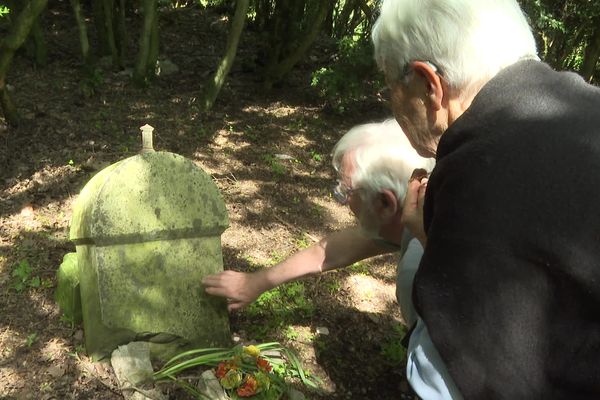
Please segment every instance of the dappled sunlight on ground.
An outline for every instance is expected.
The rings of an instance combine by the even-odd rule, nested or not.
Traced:
[[[391,308],[397,305],[395,295],[395,285],[386,283],[367,275],[359,274],[354,274],[349,276],[345,280],[345,284],[350,292],[351,305],[360,311],[372,313],[385,313]]]

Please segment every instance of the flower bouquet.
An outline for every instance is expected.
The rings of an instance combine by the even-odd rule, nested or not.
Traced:
[[[297,379],[301,383],[311,388],[318,389],[318,379],[310,376],[302,367],[296,355],[278,343],[273,342],[263,344],[244,346],[236,346],[231,349],[222,348],[202,349],[188,351],[176,356],[167,362],[163,368],[154,374],[155,381],[173,381],[198,399],[205,399],[210,398],[188,382],[176,376],[181,372],[190,368],[201,366],[213,368],[214,376],[224,391],[227,397],[232,400],[248,399],[255,400],[275,400],[284,399],[288,390],[290,380]]]

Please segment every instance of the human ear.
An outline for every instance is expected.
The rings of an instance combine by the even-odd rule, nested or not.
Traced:
[[[400,206],[397,198],[394,192],[388,189],[383,189],[377,196],[376,206],[376,210],[379,215],[381,220],[384,221],[390,219],[394,217],[398,211]]]
[[[444,86],[441,78],[436,71],[433,66],[428,63],[420,61],[413,61],[412,67],[416,75],[420,76],[425,81],[426,89],[426,93],[430,104],[434,111],[439,111],[442,107],[442,103],[444,95]]]

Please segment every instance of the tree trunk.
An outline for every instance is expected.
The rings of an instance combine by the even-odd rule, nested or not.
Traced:
[[[15,106],[11,99],[6,87],[6,76],[13,58],[15,52],[26,40],[37,18],[47,5],[47,0],[30,0],[21,10],[16,19],[11,26],[8,35],[4,38],[0,44],[0,104],[7,122],[11,125],[17,125],[19,121],[19,116]]]
[[[215,101],[230,70],[235,58],[239,41],[244,25],[249,4],[249,0],[238,0],[236,6],[235,12],[228,36],[226,50],[225,54],[214,76],[208,82],[203,94],[201,105],[205,111],[211,109]]]
[[[118,68],[122,68],[123,64],[120,56],[120,52],[118,48],[116,38],[114,26],[115,26],[115,20],[114,13],[115,9],[114,4],[114,0],[103,0],[104,19],[107,36],[108,43],[112,60],[113,66]]]
[[[135,83],[141,86],[147,85],[149,76],[148,76],[150,57],[152,50],[152,33],[157,15],[157,0],[143,0],[143,11],[144,17],[142,31],[140,35],[139,47],[137,60],[134,71],[133,78]]]
[[[319,4],[319,8],[313,20],[307,28],[308,30],[303,37],[297,48],[284,59],[280,62],[269,69],[265,75],[265,80],[264,85],[267,89],[271,88],[273,84],[282,80],[283,78],[304,55],[310,46],[312,45],[316,38],[327,15],[330,3],[329,1],[321,1]]]
[[[47,47],[39,16],[32,26],[29,38],[31,46],[32,54],[34,61],[37,66],[46,66],[48,58],[48,54]]]
[[[153,75],[156,73],[156,68],[160,50],[159,34],[158,13],[153,21],[151,32],[150,45],[150,49],[148,59],[148,74]]]
[[[579,73],[587,82],[591,82],[595,72],[597,63],[600,57],[600,18],[597,18],[594,22],[595,27],[593,32],[591,36],[585,49],[584,56],[581,67]]]
[[[255,0],[255,26],[257,31],[261,32],[264,30],[267,23],[272,13],[271,0]]]
[[[128,38],[126,26],[126,0],[119,0],[118,10],[117,33],[117,44],[119,51],[119,59],[121,60],[121,64],[124,65],[126,59],[128,54]]]
[[[79,0],[70,0],[78,28],[79,34],[79,39],[81,51],[82,60],[85,66],[89,66],[90,64],[89,40],[88,38],[87,27],[83,15],[80,2]]]
[[[96,31],[98,39],[98,43],[99,47],[98,50],[100,56],[106,56],[111,54],[110,46],[107,32],[106,25],[104,7],[104,0],[92,0],[92,7],[94,18],[94,24]]]

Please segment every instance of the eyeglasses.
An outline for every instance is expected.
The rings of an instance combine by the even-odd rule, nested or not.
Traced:
[[[421,61],[430,67],[433,71],[435,73],[441,77],[443,79],[445,79],[443,72],[436,65],[429,61]],[[412,71],[412,62],[408,62],[404,67],[403,70],[399,79],[401,80],[406,78]]]
[[[332,193],[334,198],[339,204],[344,205],[348,204],[349,198],[353,192],[360,188],[349,188],[343,183],[339,179],[332,189]]]

